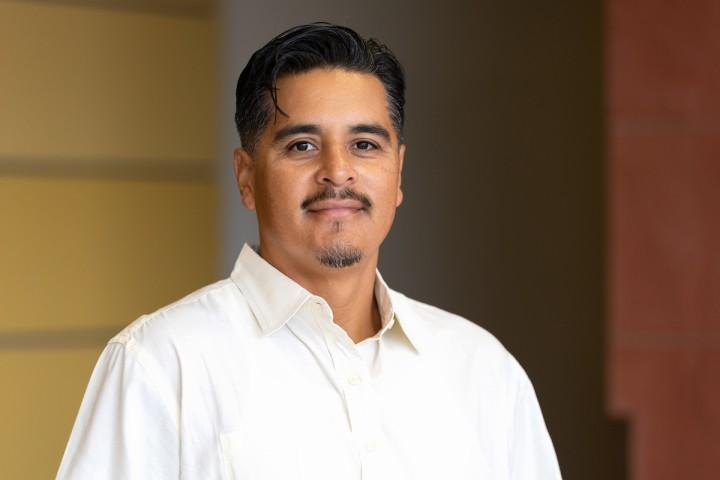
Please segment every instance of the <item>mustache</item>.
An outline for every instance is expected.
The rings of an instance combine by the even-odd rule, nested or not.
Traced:
[[[330,199],[351,199],[360,202],[367,211],[373,206],[372,202],[369,197],[350,188],[346,188],[338,191],[338,189],[328,188],[308,198],[302,202],[301,207],[304,211],[317,202]]]

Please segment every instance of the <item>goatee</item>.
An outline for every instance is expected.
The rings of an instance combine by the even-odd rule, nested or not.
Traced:
[[[353,246],[345,244],[340,244],[322,248],[316,255],[316,257],[321,264],[333,268],[345,268],[353,265],[359,262],[362,258],[362,251],[359,249]]]

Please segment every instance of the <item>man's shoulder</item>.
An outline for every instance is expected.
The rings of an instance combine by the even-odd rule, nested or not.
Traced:
[[[109,342],[122,344],[129,348],[133,348],[139,344],[175,343],[184,339],[200,340],[205,336],[216,336],[231,327],[231,321],[248,315],[247,305],[243,297],[231,279],[224,279],[201,288],[155,311],[141,316],[127,326],[112,338]]]
[[[409,316],[408,321],[415,324],[412,333],[420,333],[426,346],[437,354],[432,357],[440,359],[444,365],[454,365],[459,370],[469,372],[476,378],[481,378],[488,382],[497,381],[517,388],[529,385],[529,380],[523,368],[497,337],[480,325],[460,315],[452,313],[443,309],[408,297],[400,293],[391,291],[391,295],[405,315]]]
[[[392,299],[398,304],[400,316],[404,313],[410,316],[409,321],[416,322],[423,335],[436,344],[445,344],[449,342],[457,347],[464,348],[479,349],[499,355],[506,355],[507,352],[501,342],[490,332],[478,324],[460,315],[448,311],[436,306],[414,299],[395,291],[391,291]]]

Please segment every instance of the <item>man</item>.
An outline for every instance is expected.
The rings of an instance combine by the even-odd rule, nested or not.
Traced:
[[[557,462],[530,382],[519,365],[490,334],[466,320],[408,298],[388,288],[376,270],[380,248],[402,199],[404,80],[400,65],[387,48],[344,27],[316,23],[285,31],[253,55],[238,81],[236,122],[243,147],[235,151],[235,172],[243,204],[257,213],[260,240],[258,250],[244,245],[232,275],[132,324],[108,343],[93,373],[58,475],[62,478],[319,479],[560,479]]]

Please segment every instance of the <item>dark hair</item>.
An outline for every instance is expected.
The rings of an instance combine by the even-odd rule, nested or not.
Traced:
[[[240,75],[236,89],[236,105],[235,122],[244,149],[252,151],[261,133],[266,126],[273,112],[286,115],[277,104],[276,82],[285,75],[297,74],[317,68],[338,68],[375,75],[383,84],[387,97],[389,114],[400,143],[404,122],[404,101],[405,81],[401,65],[389,49],[384,45],[372,39],[365,39],[349,28],[323,22],[319,22],[292,28],[280,34],[254,53]]]

